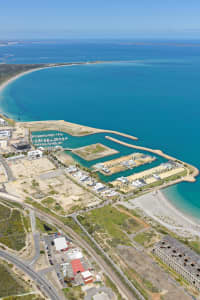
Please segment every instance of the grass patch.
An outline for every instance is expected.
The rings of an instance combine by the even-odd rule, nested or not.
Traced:
[[[92,234],[98,232],[106,232],[110,236],[112,240],[111,243],[113,247],[117,246],[119,244],[127,245],[131,245],[129,238],[128,238],[124,232],[125,231],[129,233],[134,232],[135,228],[135,224],[136,223],[132,222],[132,218],[127,217],[127,215],[120,212],[115,208],[110,206],[104,206],[104,207],[96,209],[93,210],[81,217],[79,217],[79,219],[86,228],[89,233]]]
[[[0,204],[0,222],[2,222],[4,220],[9,218],[11,212],[10,208],[9,208],[4,205]]]
[[[80,286],[76,286],[78,287],[68,287],[63,289],[64,294],[66,298],[66,299],[71,300],[81,299],[80,300],[84,299],[84,292],[82,290]]]
[[[5,297],[18,294],[25,293],[26,291],[23,285],[18,282],[15,278],[14,273],[12,274],[10,270],[8,268],[4,263],[0,263],[0,295],[1,297]]]
[[[157,235],[153,232],[155,231],[150,230],[148,231],[146,231],[138,234],[134,237],[134,241],[140,244],[145,247],[149,247],[152,243],[152,239]]]
[[[14,209],[9,219],[0,223],[0,242],[12,249],[15,250],[19,251],[20,250],[25,246],[25,242],[26,234],[24,229],[24,225],[22,220],[21,213],[19,210]]]
[[[43,233],[48,233],[50,234],[57,231],[56,227],[53,226],[44,222],[38,218],[36,216],[36,226],[37,230]]]
[[[44,298],[37,294],[27,294],[29,295],[17,296],[12,296],[4,298],[2,299],[5,300],[44,300]]]
[[[43,204],[49,206],[53,206],[55,204],[56,200],[55,199],[51,197],[48,197],[46,198],[41,201],[42,203]]]
[[[53,197],[48,197],[44,199],[41,202],[43,205],[49,208],[54,210],[58,213],[60,213],[64,214],[64,211],[61,205],[57,202],[56,201]]]
[[[29,216],[24,216],[23,214],[23,220],[24,226],[27,232],[30,232],[31,230],[31,224]]]
[[[104,145],[100,143],[96,143],[98,144],[93,144],[86,146],[84,146],[80,148],[74,149],[73,152],[74,153],[84,159],[90,161],[90,160],[94,160],[108,155],[116,154],[117,152],[117,151]]]

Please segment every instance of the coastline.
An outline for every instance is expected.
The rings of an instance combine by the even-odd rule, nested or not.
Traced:
[[[16,80],[21,77],[26,75],[27,74],[43,69],[47,68],[46,67],[42,68],[41,67],[39,68],[31,69],[27,71],[23,72],[20,73],[10,78],[4,82],[0,84],[0,92],[2,92],[6,87],[8,85]]]
[[[196,235],[200,236],[200,228],[196,229],[195,228],[200,226],[197,219],[193,219],[193,217],[188,215],[175,207],[171,202],[161,190],[159,190],[157,195],[157,199],[161,206],[165,207],[167,210],[168,217],[171,218],[171,216],[174,212],[178,219],[185,220],[185,224],[189,224],[189,231],[192,235]],[[85,64],[85,65],[90,64],[107,63],[105,62],[87,62],[85,63],[72,63],[61,65],[51,65],[28,70],[29,71],[22,72],[12,77],[4,82],[0,84],[0,92],[2,92],[6,87],[8,85],[19,78],[33,72],[38,71],[43,69],[68,66],[78,65]],[[165,225],[163,220],[159,220],[156,212],[151,212],[144,204],[144,211],[149,212],[149,216],[151,215],[153,219],[154,219],[164,224],[162,225],[165,226],[172,230],[172,226],[175,233],[177,230],[184,231],[188,231],[187,225],[182,227],[178,225],[171,225],[166,223]],[[129,138],[136,141],[137,138],[133,136],[115,131],[110,130],[95,129],[99,132],[111,133]],[[137,146],[132,145],[132,148],[134,148],[152,152],[152,150],[157,154],[162,156],[163,152],[159,150],[153,150],[153,149]],[[106,137],[109,139],[122,144],[126,146],[131,145],[118,140],[111,137]],[[198,169],[192,166],[194,169],[194,173],[198,175]],[[173,158],[170,156],[166,155],[169,160]],[[135,199],[139,199],[139,197]],[[152,206],[154,206],[152,202]],[[142,207],[139,208],[143,209]]]
[[[92,62],[75,62],[71,63],[55,64],[57,63],[53,64],[49,63],[50,64],[44,64],[44,67],[40,67],[28,70],[20,73],[14,76],[13,76],[4,82],[0,83],[0,92],[2,92],[5,87],[14,81],[23,76],[33,72],[45,69],[60,67],[75,66],[85,65],[92,64],[99,64],[108,63],[112,63],[112,61],[96,61]]]
[[[157,191],[145,194],[129,201],[124,203],[119,203],[121,204],[129,209],[139,209],[145,216],[149,217],[158,223],[177,234],[181,236],[189,238],[190,237],[200,237],[200,221],[182,211],[175,207],[163,192],[162,190],[157,190]]]

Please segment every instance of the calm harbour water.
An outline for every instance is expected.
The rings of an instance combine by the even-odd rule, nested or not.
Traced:
[[[114,60],[119,62],[104,64],[75,66],[41,70],[22,77],[6,87],[0,95],[1,109],[7,114],[17,119],[20,115],[21,120],[38,120],[61,119],[100,128],[117,130],[139,137],[138,144],[162,150],[200,168],[200,90],[199,86],[200,72],[200,47],[193,45],[189,42],[186,46],[168,45],[134,45],[118,41],[114,43],[69,43],[16,46],[0,48],[0,60],[10,63],[29,63],[100,60]],[[195,183],[183,183],[167,189],[166,193],[169,199],[175,206],[200,219],[200,182],[199,177]]]

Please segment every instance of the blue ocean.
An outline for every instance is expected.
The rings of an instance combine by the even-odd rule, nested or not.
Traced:
[[[131,134],[138,137],[137,144],[156,149],[161,149],[165,152],[200,168],[200,42],[196,41],[131,41],[126,40],[102,41],[67,41],[28,43],[0,48],[0,62],[13,63],[39,63],[60,62],[93,61],[99,60],[108,62],[102,64],[74,66],[70,66],[40,70],[21,77],[6,87],[0,95],[1,111],[16,119],[27,120],[38,120],[63,119],[68,121],[105,129],[111,129]],[[165,190],[166,195],[175,206],[200,220],[200,181],[198,177],[196,183],[182,183]]]

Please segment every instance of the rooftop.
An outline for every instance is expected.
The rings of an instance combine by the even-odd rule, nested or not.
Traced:
[[[68,247],[65,237],[60,237],[58,238],[57,238],[54,240],[56,251],[60,251],[65,249],[68,248]]]
[[[174,238],[168,235],[164,237],[161,241],[157,243],[155,248],[159,248],[163,252],[167,254],[165,255],[171,256],[171,258],[179,264],[189,272],[193,274],[195,276],[200,279],[200,256],[188,247]]]
[[[75,259],[71,261],[71,263],[74,274],[80,273],[81,271],[81,273],[85,271],[85,270],[80,260],[81,259]]]

